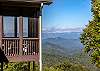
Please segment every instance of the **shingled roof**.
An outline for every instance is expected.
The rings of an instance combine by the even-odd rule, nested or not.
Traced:
[[[21,2],[34,3],[42,3],[47,4],[51,4],[53,2],[50,0],[0,0],[0,2]]]

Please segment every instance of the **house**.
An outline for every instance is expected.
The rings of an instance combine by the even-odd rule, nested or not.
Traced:
[[[40,44],[42,43],[40,43],[41,27],[40,28],[41,24],[42,9],[43,5],[50,5],[52,2],[49,0],[0,0],[0,48],[10,63],[11,62],[19,62],[34,61],[39,62],[39,56],[40,52],[39,54]],[[9,37],[5,36],[5,34],[4,29],[7,28],[13,28],[11,27],[4,27],[4,16],[9,16],[13,17],[13,23],[14,27],[13,29],[14,33],[12,38],[12,36]],[[23,22],[24,17],[27,17],[28,19],[28,26],[26,26],[28,29],[28,35],[26,37],[22,35],[24,34],[23,30],[24,20]],[[9,32],[11,32],[10,30]]]

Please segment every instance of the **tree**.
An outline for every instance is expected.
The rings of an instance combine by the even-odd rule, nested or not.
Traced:
[[[81,42],[82,43],[83,43],[85,50],[85,52],[89,53],[90,57],[91,55],[92,61],[95,65],[96,64],[97,67],[100,67],[100,0],[91,0],[92,8],[91,10],[93,14],[93,18],[90,22],[89,20],[89,24],[87,25],[85,29],[83,29],[83,33],[82,33],[80,38]]]

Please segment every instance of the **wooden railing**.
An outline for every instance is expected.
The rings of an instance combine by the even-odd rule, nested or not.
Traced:
[[[18,38],[3,38],[2,41],[2,48],[1,48],[4,52],[5,55],[9,56],[13,56],[20,55],[20,46],[19,48],[20,43],[19,45],[20,39]],[[23,38],[23,47],[21,48],[22,52],[22,55],[37,55],[39,51],[39,39],[37,38]]]
[[[23,55],[37,55],[39,51],[39,39],[37,38],[24,38],[23,41],[23,47],[22,52],[23,50]]]

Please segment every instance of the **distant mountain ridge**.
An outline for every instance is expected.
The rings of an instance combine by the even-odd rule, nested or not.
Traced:
[[[85,67],[89,69],[89,71],[100,71],[100,69],[96,68],[93,64],[90,63],[90,57],[83,52],[83,45],[81,43],[79,37],[80,39],[80,36],[81,32],[67,32],[65,33],[42,33],[42,45],[43,65],[50,66],[54,65],[55,63],[59,64],[59,62],[62,62],[67,60],[68,61],[70,62],[68,63],[72,63],[82,65],[80,66]]]
[[[42,39],[53,38],[62,37],[60,38],[73,39],[79,39],[80,37],[81,32],[70,32],[58,33],[44,33],[43,31],[42,35]]]
[[[42,33],[42,38],[43,42],[42,40],[43,44],[42,42],[43,47],[42,45],[43,49],[44,54],[45,53],[54,54],[63,55],[64,53],[65,57],[67,55],[72,55],[78,53],[82,51],[83,46],[80,41],[79,36],[80,38],[80,32],[72,32],[70,33]]]

